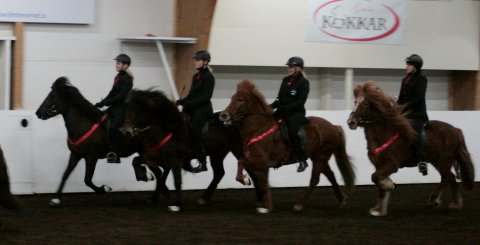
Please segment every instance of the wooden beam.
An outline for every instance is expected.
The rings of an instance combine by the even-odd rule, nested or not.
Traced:
[[[23,97],[22,99],[23,91],[23,67],[24,33],[24,24],[20,22],[16,22],[13,29],[14,29],[15,40],[13,46],[13,61],[12,68],[11,105],[11,109],[19,109],[23,108]]]
[[[478,71],[451,71],[449,77],[449,110],[480,110],[480,75]]]
[[[216,0],[176,0],[175,27],[175,36],[184,37],[196,37],[198,42],[194,45],[176,45],[175,49],[173,70],[175,83],[181,98],[187,95],[189,90],[192,76],[195,72],[192,59],[194,53],[199,50],[206,50],[208,46],[212,21],[216,4]]]

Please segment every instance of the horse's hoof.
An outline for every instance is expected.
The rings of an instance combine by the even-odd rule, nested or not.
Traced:
[[[293,208],[294,211],[296,212],[300,212],[304,210],[304,209],[303,205],[297,204],[295,204]]]
[[[182,209],[178,206],[177,206],[171,205],[173,206],[168,206],[168,210],[171,212],[178,212]]]
[[[102,187],[105,193],[111,192],[113,190],[110,186],[106,185],[103,185]]]
[[[252,185],[252,183],[249,177],[247,176],[244,177],[244,182],[246,186],[248,186]]]
[[[155,179],[153,174],[149,172],[148,173],[147,171],[146,176],[147,181],[153,181]]]
[[[270,212],[267,208],[262,208],[258,207],[257,209],[256,207],[256,212],[259,214],[266,214]]]
[[[463,202],[453,202],[449,204],[449,208],[452,209],[456,209],[458,210],[463,208]]]
[[[374,208],[373,208],[369,210],[370,215],[377,217],[385,216],[387,215],[386,211],[385,213],[383,213],[380,211]]]
[[[56,207],[60,206],[60,205],[61,202],[59,198],[54,198],[50,200],[49,205],[51,207]]]
[[[197,200],[198,204],[202,205],[206,205],[207,203],[207,202],[204,198],[200,198],[199,200],[198,198],[198,202]]]

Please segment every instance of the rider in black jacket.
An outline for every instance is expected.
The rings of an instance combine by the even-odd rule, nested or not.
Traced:
[[[204,147],[204,143],[202,142],[201,131],[203,126],[207,121],[209,117],[213,115],[213,109],[211,101],[215,84],[215,79],[208,65],[211,59],[209,52],[202,50],[195,53],[194,57],[195,67],[198,71],[193,76],[190,91],[188,95],[185,98],[177,100],[176,105],[183,105],[183,112],[189,116],[193,132],[193,138],[196,151],[196,155],[199,165],[192,170],[195,172],[207,171],[206,160],[206,153]]]
[[[404,106],[403,110],[406,114],[417,135],[417,137],[414,143],[417,156],[420,162],[418,163],[419,171],[424,175],[428,174],[427,164],[425,161],[425,155],[421,137],[422,130],[425,124],[429,120],[428,117],[426,107],[426,98],[425,98],[427,86],[427,79],[421,72],[423,61],[421,57],[415,53],[406,58],[406,69],[407,75],[403,79],[397,103]]]
[[[306,161],[307,157],[305,151],[302,146],[298,134],[300,127],[307,122],[305,105],[309,92],[309,82],[305,77],[303,70],[304,66],[304,62],[302,58],[298,57],[292,57],[287,62],[289,75],[283,78],[277,98],[270,106],[276,108],[275,117],[279,118],[283,118],[288,129],[290,141],[296,156],[299,162],[297,172],[301,172],[305,170],[308,165]]]
[[[116,69],[118,73],[114,79],[114,82],[111,90],[106,97],[94,105],[100,108],[104,106],[108,106],[107,112],[110,120],[109,135],[109,139],[110,151],[107,155],[107,163],[120,163],[119,147],[120,135],[119,129],[124,122],[126,110],[124,104],[129,92],[132,90],[133,84],[133,77],[128,69],[131,63],[131,60],[129,56],[125,54],[120,54],[113,60],[116,60]]]

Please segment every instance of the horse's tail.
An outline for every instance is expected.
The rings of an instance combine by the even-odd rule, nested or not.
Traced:
[[[466,146],[464,138],[462,131],[458,129],[460,137],[460,146],[456,159],[457,162],[460,167],[461,175],[462,182],[465,189],[468,190],[472,190],[474,185],[475,172],[474,169],[473,163],[469,152]]]
[[[21,206],[15,198],[11,193],[10,190],[10,186],[8,172],[5,160],[2,149],[0,147],[0,205],[8,209],[15,210],[21,210]]]
[[[339,138],[340,136],[340,141],[337,147],[334,152],[335,159],[338,167],[343,178],[345,185],[345,191],[348,195],[353,189],[356,177],[351,158],[346,151],[346,144],[345,135],[343,130],[341,126],[336,126],[338,130]]]

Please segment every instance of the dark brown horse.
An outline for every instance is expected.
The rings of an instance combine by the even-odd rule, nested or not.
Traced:
[[[232,121],[237,123],[242,137],[245,157],[241,159],[239,165],[244,167],[254,182],[258,202],[264,202],[257,209],[258,214],[271,212],[273,208],[268,179],[269,167],[279,167],[283,164],[293,163],[292,155],[289,148],[284,142],[278,129],[278,124],[273,117],[272,110],[267,104],[263,96],[250,81],[243,81],[238,84],[236,93],[232,96],[230,104],[220,115],[221,120],[228,122]],[[319,182],[320,173],[324,173],[332,185],[338,200],[341,204],[345,203],[346,195],[340,188],[328,163],[329,159],[334,155],[339,169],[345,183],[346,193],[350,192],[354,184],[355,176],[350,158],[347,154],[344,133],[340,126],[333,125],[324,119],[317,117],[309,117],[309,123],[304,125],[306,134],[306,153],[313,163],[309,189],[303,197],[295,204],[294,209],[298,211],[302,210],[308,198]]]
[[[63,116],[67,130],[68,138],[68,147],[70,151],[70,155],[67,167],[62,178],[55,197],[51,200],[50,205],[55,206],[60,205],[60,198],[66,181],[81,159],[85,159],[86,168],[84,180],[85,184],[97,193],[106,193],[112,189],[108,186],[104,185],[99,187],[94,184],[92,180],[98,159],[104,159],[109,149],[107,128],[106,124],[109,120],[105,120],[101,111],[86,100],[76,88],[64,77],[59,77],[53,84],[50,92],[36,112],[38,118],[46,120],[60,114]],[[133,161],[135,172],[137,176],[137,180],[142,180],[146,181],[145,170],[141,165],[143,161],[142,155],[144,150],[143,139],[139,137],[133,138],[123,137],[121,144],[121,157],[126,157],[136,153],[140,154]],[[165,170],[167,174],[163,175],[161,169],[155,168],[150,168],[157,179],[157,188],[161,190],[164,195],[168,195],[168,189],[165,184],[166,179],[169,169]],[[158,197],[151,197],[155,201]]]
[[[391,97],[386,94],[371,80],[356,87],[354,91],[355,99],[355,106],[348,120],[348,124],[351,129],[355,129],[359,126],[364,127],[367,142],[368,156],[376,170],[372,175],[372,180],[377,186],[379,190],[378,202],[376,206],[369,211],[372,216],[386,216],[390,194],[395,186],[389,176],[402,167],[414,167],[418,161],[412,143],[416,137],[414,131],[406,117],[402,113],[402,109]],[[441,175],[441,183],[430,196],[427,202],[433,206],[438,206],[441,202],[441,196],[445,187],[451,185],[453,200],[449,207],[459,209],[463,207],[463,200],[458,188],[452,169],[455,162],[459,165],[464,188],[472,191],[474,179],[474,167],[465,143],[462,131],[445,122],[431,120],[425,130],[429,143],[425,146],[426,161],[431,163]]]
[[[10,189],[10,185],[8,171],[6,163],[3,152],[3,151],[0,147],[0,204],[4,207],[11,210],[21,210],[21,206],[20,205],[16,199],[11,193]]]
[[[138,132],[142,132],[146,141],[147,149],[153,149],[146,152],[147,163],[155,166],[164,164],[168,164],[170,158],[177,158],[181,161],[185,161],[189,162],[195,155],[194,146],[185,119],[174,104],[161,91],[149,90],[133,90],[130,94],[127,100],[127,114],[124,126],[124,131],[131,133]],[[206,152],[209,157],[213,171],[213,178],[207,189],[203,193],[199,201],[201,204],[208,202],[225,173],[223,161],[227,154],[231,151],[237,159],[242,157],[243,153],[239,132],[232,127],[226,128],[223,123],[219,121],[217,116],[208,122],[208,129],[204,139]],[[178,137],[177,143],[166,142],[162,145],[166,138],[172,132],[172,138]],[[178,151],[180,155],[176,157],[174,152]],[[185,162],[185,166],[190,165]]]

